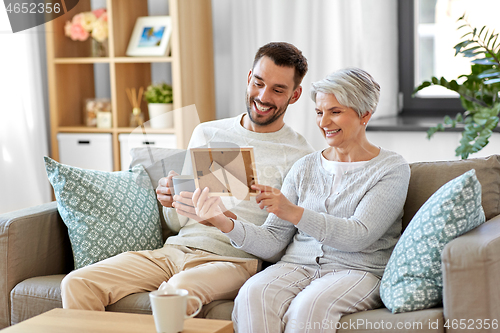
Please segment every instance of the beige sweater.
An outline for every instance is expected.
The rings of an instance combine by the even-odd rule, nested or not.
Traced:
[[[300,158],[312,152],[313,149],[302,136],[286,125],[277,132],[269,133],[259,133],[246,130],[240,123],[243,114],[236,117],[203,123],[195,128],[189,144],[189,148],[204,146],[208,143],[226,143],[230,146],[253,146],[257,173],[258,183],[280,188],[286,175],[294,163]],[[178,216],[174,209],[164,208],[164,215],[168,225],[174,231],[178,231],[178,235],[169,237],[165,244],[183,245],[211,252],[216,254],[235,257],[254,258],[254,256],[232,246],[228,237],[216,228],[202,225],[193,220],[189,220],[182,216]],[[255,202],[255,197],[251,197],[250,201],[232,201],[233,197],[223,197],[225,206],[237,215],[239,219],[255,225],[260,225],[264,223],[268,214],[265,210],[261,210]],[[193,174],[189,160],[183,169],[183,174]]]

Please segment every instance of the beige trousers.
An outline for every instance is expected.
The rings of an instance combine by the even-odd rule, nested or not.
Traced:
[[[107,305],[114,303],[126,296],[134,293],[151,291],[156,290],[164,280],[176,288],[187,289],[191,295],[199,296],[204,305],[219,299],[234,299],[243,283],[257,272],[259,263],[257,259],[247,259],[221,256],[208,252],[177,245],[165,245],[163,248],[151,251],[126,252],[80,269],[73,271],[64,278],[61,284],[61,291],[63,308],[75,309],[98,310],[103,311]],[[192,313],[196,309],[191,303],[188,307],[188,313]]]

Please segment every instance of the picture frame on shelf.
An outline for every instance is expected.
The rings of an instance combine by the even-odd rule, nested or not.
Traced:
[[[148,16],[146,17],[138,17],[135,24],[128,46],[126,54],[128,56],[167,56],[169,52],[172,29],[172,22],[170,16]]]

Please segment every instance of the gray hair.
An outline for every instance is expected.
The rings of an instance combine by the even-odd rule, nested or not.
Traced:
[[[351,108],[357,112],[360,118],[368,111],[374,113],[378,103],[380,95],[380,87],[370,74],[363,70],[358,68],[345,68],[332,73],[328,75],[322,80],[312,83],[311,92],[311,98],[315,103],[317,93],[333,94],[341,105]]]

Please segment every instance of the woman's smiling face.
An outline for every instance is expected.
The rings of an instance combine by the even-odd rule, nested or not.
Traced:
[[[365,124],[371,116],[368,111],[364,117],[360,118],[357,112],[353,109],[340,104],[334,94],[330,94],[318,92],[316,96],[316,122],[327,143],[330,147],[341,148],[345,149],[358,142],[362,139],[365,128]]]

